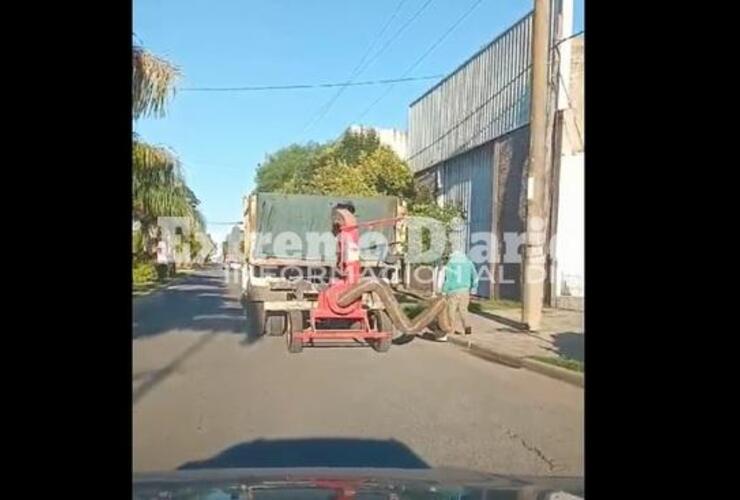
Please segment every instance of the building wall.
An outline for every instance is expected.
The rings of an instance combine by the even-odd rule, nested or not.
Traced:
[[[555,293],[557,306],[572,309],[582,309],[585,295],[584,282],[584,250],[585,234],[584,230],[585,210],[584,204],[585,188],[584,67],[584,40],[582,35],[570,41],[570,71],[566,97],[567,101],[562,114],[561,154],[559,168],[557,210],[556,218],[554,271],[555,277]]]
[[[481,274],[477,294],[486,297],[490,297],[491,283],[489,278],[491,269],[491,221],[493,149],[489,143],[473,150],[445,161],[441,166],[442,186],[442,203],[446,205],[455,205],[462,209],[465,222],[464,228],[460,235],[460,245],[467,253],[472,250],[486,260],[475,264]]]
[[[466,252],[479,261],[476,265],[481,277],[477,294],[486,298],[493,297],[519,301],[521,293],[521,246],[526,220],[526,181],[529,139],[529,128],[525,126],[458,156],[417,174],[416,181],[435,188],[439,202],[448,205],[455,205],[461,208],[465,218],[464,230],[460,237]]]
[[[563,119],[564,125],[562,154],[567,155],[574,155],[584,151],[585,130],[584,85],[584,37],[582,35],[569,41],[570,66],[569,76],[567,84],[567,93],[560,98],[564,101]]]
[[[526,187],[529,138],[532,16],[530,12],[465,62],[455,71],[411,104],[409,110],[409,164],[418,181],[428,184],[436,182],[440,203],[459,203],[468,215],[465,240],[469,250],[472,232],[489,231],[489,272],[494,280],[483,280],[477,294],[482,296],[521,300],[521,264],[526,216]],[[562,8],[568,1],[552,0],[551,37],[555,37],[560,29],[555,27],[568,9]]]
[[[455,71],[411,104],[409,111],[409,166],[420,180],[430,182],[429,171],[436,174],[438,202],[459,205],[466,216],[465,232],[462,236],[466,251],[473,249],[483,262],[476,264],[481,276],[477,293],[483,297],[499,296],[518,299],[520,263],[504,262],[504,227],[520,230],[522,216],[519,208],[521,187],[511,190],[511,184],[521,185],[526,154],[527,138],[522,139],[520,131],[529,121],[532,13],[514,24],[466,61]],[[506,189],[499,189],[498,178],[502,178]],[[502,277],[507,283],[497,284]]]
[[[559,186],[558,221],[556,239],[556,296],[563,296],[584,297],[584,291],[584,194],[584,163],[583,152],[575,155],[564,156],[561,160]]]

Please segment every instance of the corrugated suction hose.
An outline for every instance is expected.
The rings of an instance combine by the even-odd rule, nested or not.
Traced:
[[[427,326],[436,320],[440,330],[445,334],[452,333],[452,323],[449,316],[447,298],[442,296],[433,300],[427,308],[413,319],[408,318],[397,301],[390,286],[386,283],[380,280],[372,278],[366,278],[346,290],[337,297],[337,302],[341,307],[345,307],[360,298],[365,293],[375,293],[383,303],[392,322],[398,330],[405,335],[414,336],[419,333]]]

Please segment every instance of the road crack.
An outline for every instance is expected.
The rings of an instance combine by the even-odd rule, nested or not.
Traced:
[[[533,453],[540,459],[547,464],[550,471],[554,471],[556,467],[554,461],[546,456],[539,448],[535,446],[530,444],[523,438],[514,432],[507,428],[505,428],[505,432],[507,436],[519,442],[524,448]]]

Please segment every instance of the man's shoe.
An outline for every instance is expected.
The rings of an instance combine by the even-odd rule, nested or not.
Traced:
[[[465,335],[469,335],[472,334],[471,327],[466,327],[465,330]]]
[[[447,342],[448,340],[447,336],[446,334],[442,336],[437,338],[436,341],[441,342]]]

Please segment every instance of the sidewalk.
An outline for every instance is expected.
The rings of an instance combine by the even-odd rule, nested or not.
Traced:
[[[477,303],[487,308],[468,312],[467,319],[472,330],[472,335],[448,335],[449,342],[467,349],[476,354],[494,361],[516,367],[523,367],[582,386],[583,382],[583,374],[531,359],[532,357],[563,358],[584,362],[584,345],[585,337],[583,321],[583,312],[548,308],[543,309],[542,324],[539,332],[529,332],[521,322],[521,309],[514,307],[491,308],[487,303],[473,300],[471,306]],[[406,291],[419,299],[425,298],[413,291]],[[458,321],[457,328],[461,328]]]
[[[468,320],[472,326],[473,334],[466,336],[472,341],[488,346],[508,355],[520,357],[529,356],[559,356],[584,362],[584,342],[583,313],[579,312],[545,308],[542,312],[542,328],[537,332],[528,332],[521,323],[521,309],[504,309],[486,310],[479,312],[468,312]]]
[[[486,310],[479,312],[469,312],[468,317],[473,333],[468,336],[453,336],[487,346],[505,354],[516,357],[539,356],[551,357],[560,356],[584,362],[584,333],[582,312],[544,308],[541,329],[537,332],[528,332],[521,323],[521,309],[504,309]]]
[[[517,368],[521,367],[582,387],[584,383],[583,373],[571,370],[535,359],[535,357],[559,360],[566,358],[584,363],[584,343],[583,312],[545,308],[543,312],[541,329],[537,332],[528,332],[520,322],[521,309],[491,309],[468,313],[467,318],[474,333],[467,335],[447,335],[450,342],[464,348],[481,357]]]

